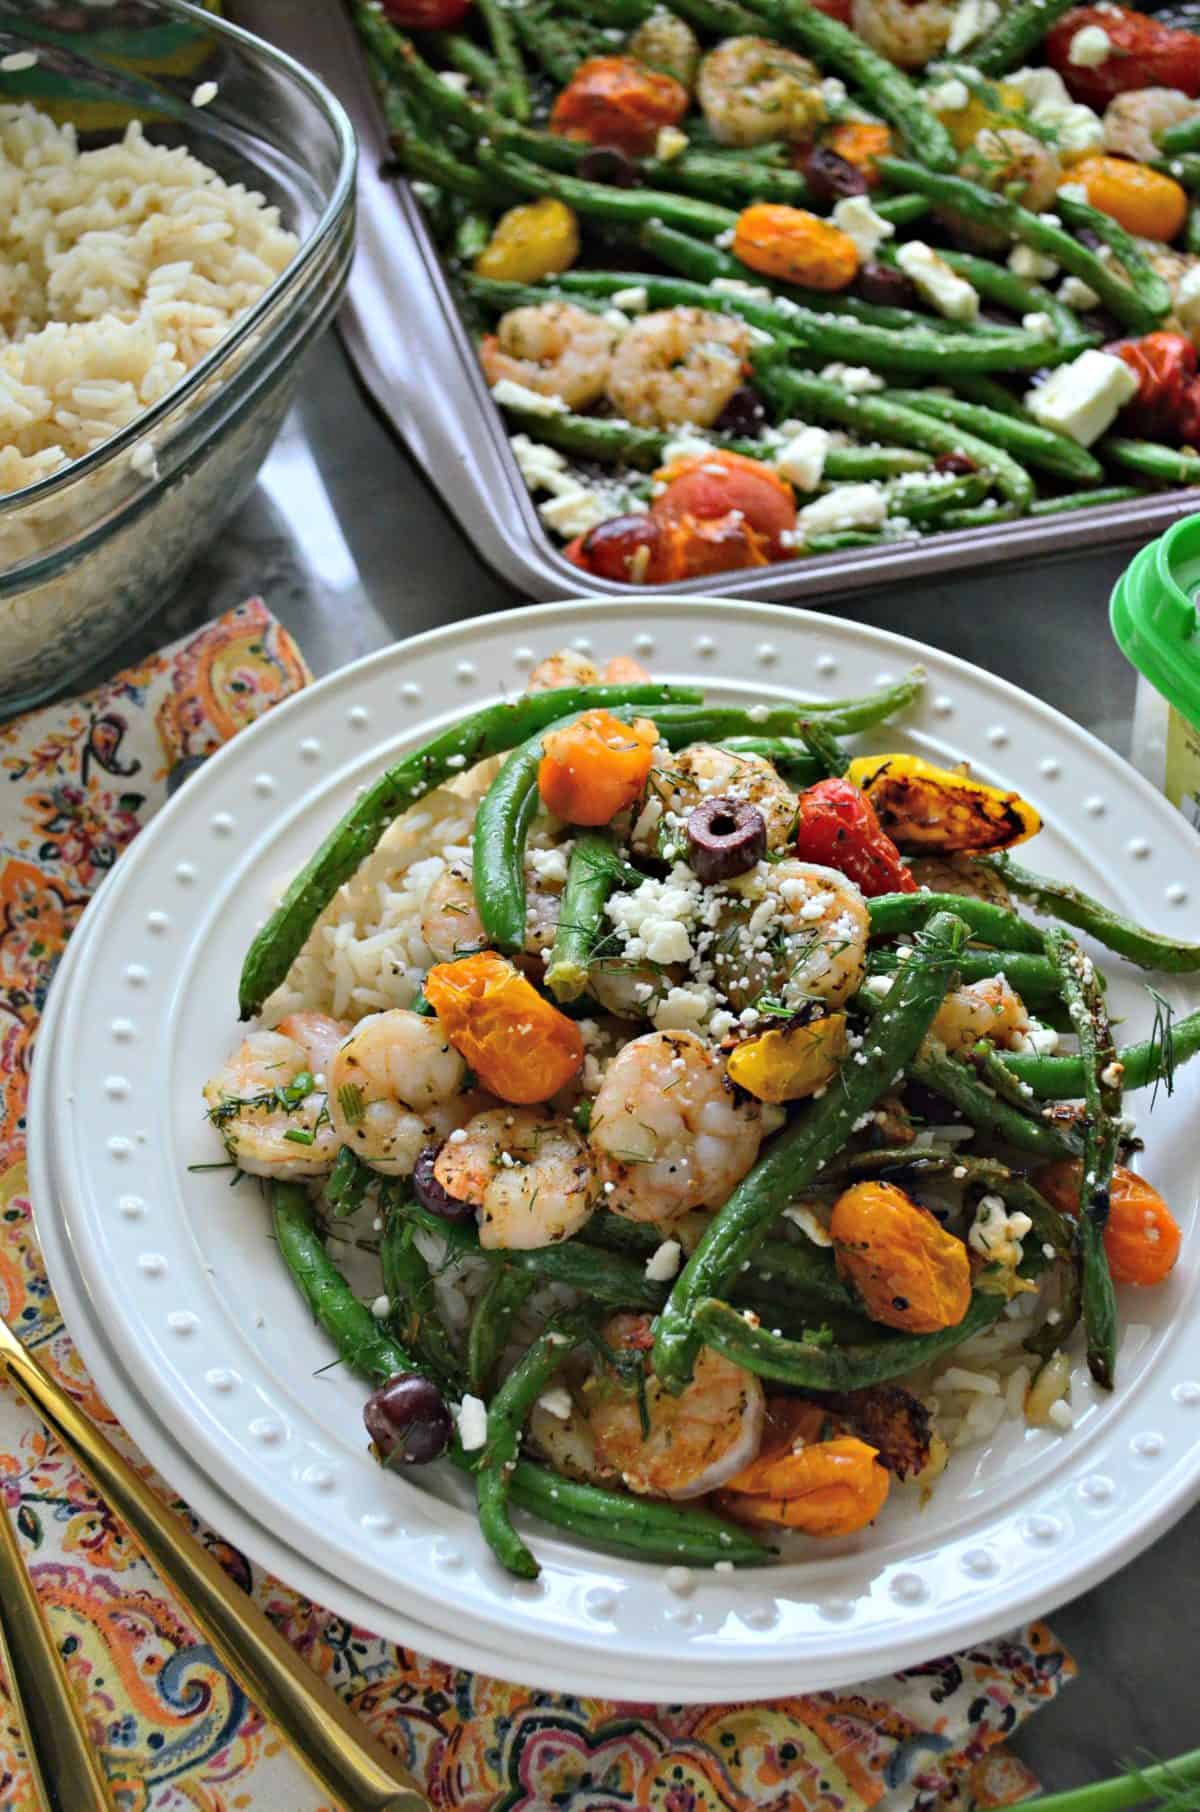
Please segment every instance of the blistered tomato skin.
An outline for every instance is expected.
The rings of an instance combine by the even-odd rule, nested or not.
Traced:
[[[547,1100],[576,1075],[583,1064],[584,1046],[578,1026],[548,1002],[512,964],[495,952],[485,951],[456,961],[435,965],[427,974],[424,992],[446,1037],[473,1069],[483,1089],[514,1105],[534,1105]]]
[[[545,735],[538,777],[540,796],[549,810],[569,824],[590,827],[606,826],[620,812],[635,803],[642,794],[658,738],[653,722],[644,718],[627,725],[602,708],[583,713],[574,723]]]
[[[792,1528],[821,1539],[853,1534],[873,1521],[886,1502],[890,1481],[877,1450],[861,1440],[818,1404],[792,1398],[768,1399],[766,1428],[757,1458],[730,1479],[717,1498],[718,1507],[736,1519],[755,1526]]]
[[[405,29],[451,30],[459,25],[471,10],[473,0],[384,0],[384,12],[393,23]]]
[[[838,1272],[857,1289],[872,1320],[908,1333],[923,1334],[958,1325],[966,1314],[971,1298],[970,1260],[964,1243],[945,1231],[933,1215],[892,1184],[869,1181],[853,1185],[837,1198],[830,1224]]]
[[[795,529],[797,514],[793,487],[763,462],[718,448],[679,459],[655,473],[656,487],[662,487],[652,501],[650,515],[660,522],[711,521],[735,512],[758,534],[766,539],[768,558],[780,558],[787,550],[783,539]]]
[[[1200,431],[1200,382],[1197,378],[1197,351],[1187,335],[1167,330],[1160,330],[1135,339],[1111,343],[1104,350],[1122,359],[1138,378],[1138,394],[1121,412],[1121,432],[1152,440],[1193,446]]]
[[[1181,1229],[1161,1196],[1145,1179],[1125,1166],[1116,1165],[1111,1188],[1109,1218],[1102,1237],[1114,1282],[1148,1287],[1164,1283],[1178,1261],[1182,1243]],[[1033,1179],[1040,1192],[1061,1212],[1077,1216],[1081,1189],[1080,1164],[1076,1161],[1062,1161],[1039,1169]]]
[[[781,204],[755,203],[743,210],[734,229],[733,254],[752,269],[779,280],[829,292],[843,290],[852,282],[859,267],[859,255],[853,239],[828,222],[805,210]]]
[[[678,125],[690,104],[687,90],[674,77],[647,68],[630,57],[614,55],[589,59],[582,63],[555,101],[550,117],[551,132],[599,146],[615,147],[634,157],[652,153],[661,127]]]
[[[1101,111],[1116,94],[1153,87],[1176,88],[1192,98],[1200,94],[1200,38],[1188,30],[1163,25],[1151,17],[1119,6],[1082,6],[1069,11],[1045,36],[1045,58],[1061,77],[1074,99]],[[1071,63],[1070,48],[1077,33],[1086,26],[1097,26],[1104,31],[1110,43],[1110,55],[1094,68]]]
[[[795,854],[802,860],[833,868],[852,879],[868,899],[885,893],[917,891],[917,884],[891,839],[884,833],[870,800],[848,780],[830,778],[804,790],[799,796]]]

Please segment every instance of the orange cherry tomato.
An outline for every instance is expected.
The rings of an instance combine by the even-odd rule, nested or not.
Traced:
[[[549,124],[553,133],[594,144],[619,148],[633,157],[652,153],[661,127],[677,125],[689,109],[688,91],[672,76],[648,68],[629,57],[615,55],[588,59],[580,65],[553,104]]]
[[[604,826],[641,796],[652,762],[652,752],[658,740],[656,727],[646,718],[627,725],[603,708],[586,711],[570,725],[550,732],[543,738],[538,780],[540,794],[548,809],[567,823],[584,826]]]
[[[825,141],[829,148],[860,171],[871,188],[877,187],[881,179],[876,164],[876,159],[890,154],[892,143],[890,131],[885,124],[874,122],[845,121],[836,125]]]
[[[872,1319],[907,1332],[926,1333],[960,1324],[972,1297],[970,1262],[965,1244],[944,1230],[931,1212],[915,1203],[896,1185],[872,1181],[855,1184],[838,1196],[830,1223],[837,1269],[858,1291]]]
[[[678,459],[654,475],[663,488],[652,502],[650,514],[658,520],[678,522],[689,516],[704,522],[738,511],[753,530],[767,538],[770,558],[779,558],[787,551],[780,538],[796,528],[797,512],[793,487],[764,462],[727,451],[716,449]]]
[[[1169,242],[1180,232],[1188,213],[1188,195],[1175,179],[1136,161],[1115,156],[1090,155],[1071,165],[1059,183],[1082,183],[1092,206],[1111,217],[1133,235]]]
[[[460,960],[434,966],[426,977],[424,991],[447,1037],[474,1071],[482,1087],[502,1100],[518,1105],[532,1105],[545,1101],[567,1084],[583,1065],[584,1045],[578,1025],[548,1002],[508,960],[492,951],[483,951]]]
[[[673,525],[678,533],[677,552],[681,578],[692,578],[762,566],[770,562],[770,543],[737,509],[716,517],[699,518],[689,513]]]
[[[766,1428],[758,1457],[729,1481],[716,1498],[721,1508],[736,1519],[756,1525],[794,1527],[816,1537],[835,1537],[854,1533],[873,1521],[886,1502],[890,1480],[876,1449],[854,1436],[816,1404],[793,1398],[768,1399]]]
[[[1158,1192],[1142,1177],[1125,1166],[1115,1166],[1110,1199],[1110,1212],[1103,1239],[1112,1277],[1117,1283],[1150,1286],[1162,1283],[1174,1268],[1181,1249],[1181,1229]],[[1038,1189],[1061,1213],[1078,1214],[1082,1171],[1079,1161],[1065,1160],[1038,1169],[1033,1179]]]
[[[852,0],[812,0],[812,4],[815,10],[819,11],[847,26],[851,25],[852,11]]]
[[[741,211],[734,231],[733,252],[745,265],[767,276],[824,291],[837,291],[848,287],[859,269],[859,255],[853,239],[826,221],[802,209],[779,204],[756,203]]]

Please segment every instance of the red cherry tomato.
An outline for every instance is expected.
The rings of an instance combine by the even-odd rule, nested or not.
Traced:
[[[1192,97],[1200,95],[1200,38],[1192,31],[1165,25],[1142,13],[1109,6],[1084,6],[1071,9],[1050,31],[1045,38],[1045,59],[1060,75],[1073,98],[1101,111],[1118,93],[1158,86],[1177,89]],[[1072,64],[1068,53],[1076,33],[1085,26],[1099,26],[1107,33],[1112,49],[1106,60],[1094,68]]]
[[[635,157],[653,152],[660,127],[677,125],[689,109],[688,91],[670,75],[647,68],[631,58],[616,55],[589,59],[582,63],[554,102],[549,121],[551,131],[569,138],[620,149]]]
[[[651,514],[662,521],[679,521],[688,515],[702,522],[738,512],[758,535],[766,538],[769,559],[782,558],[788,551],[781,537],[795,528],[797,512],[792,487],[765,463],[721,449],[679,459],[655,475],[664,488],[653,500]]]
[[[1137,339],[1112,343],[1105,350],[1123,359],[1139,380],[1138,394],[1121,412],[1122,431],[1133,435],[1174,444],[1193,444],[1200,429],[1200,381],[1197,377],[1197,351],[1187,336],[1169,331],[1156,331]]]
[[[766,536],[756,529],[743,513],[735,509],[722,515],[703,518],[687,514],[677,523],[679,556],[683,569],[681,577],[692,578],[765,565],[771,560],[770,545]]]
[[[875,810],[865,795],[846,779],[828,778],[800,793],[796,851],[798,858],[838,870],[856,882],[866,897],[895,892],[917,892],[917,883],[901,860],[897,848],[881,828]]]
[[[812,0],[812,4],[815,10],[819,11],[849,27],[852,20],[852,0]]]
[[[391,21],[405,29],[451,30],[458,26],[471,10],[472,0],[383,0],[384,10]]]

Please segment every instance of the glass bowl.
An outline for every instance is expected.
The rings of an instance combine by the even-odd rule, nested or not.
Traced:
[[[71,0],[0,0],[0,58],[35,49],[36,65],[0,76],[0,100],[31,100],[61,121],[74,120],[84,146],[117,136],[135,116],[157,143],[182,144],[226,179],[263,192],[301,242],[293,260],[222,341],[158,402],[100,447],[47,478],[0,498],[0,715],[9,714],[63,688],[161,605],[174,581],[249,490],[296,390],[304,351],[328,323],[347,277],[353,247],[355,140],[346,114],[325,87],[289,57],[185,0]],[[199,84],[217,85],[207,105],[192,104]]]

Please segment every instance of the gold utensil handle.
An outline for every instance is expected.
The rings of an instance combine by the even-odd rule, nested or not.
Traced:
[[[17,1539],[5,1510],[0,1506],[0,1651],[40,1804],[48,1812],[53,1804],[79,1812],[116,1812],[102,1763],[91,1738],[30,1576],[24,1566]]]
[[[272,1720],[333,1799],[354,1812],[431,1812],[427,1800],[401,1765],[377,1742],[331,1688],[301,1662],[288,1642],[182,1525],[0,1320],[0,1364],[52,1433],[72,1453],[99,1492],[126,1523],[142,1551],[177,1592],[231,1672],[265,1716]]]

